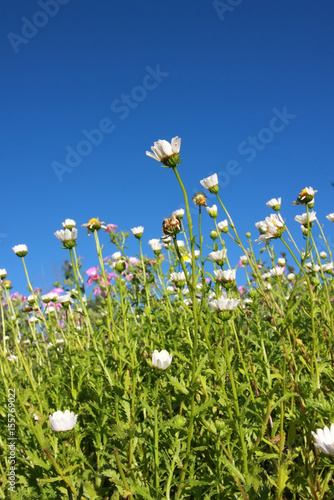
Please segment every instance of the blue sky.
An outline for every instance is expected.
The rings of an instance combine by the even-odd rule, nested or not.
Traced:
[[[324,216],[334,210],[333,138],[334,34],[332,27],[334,5],[332,0],[271,2],[267,0],[188,1],[182,0],[137,1],[77,0],[3,0],[0,5],[2,78],[0,82],[3,118],[1,160],[0,267],[5,267],[16,291],[26,292],[22,265],[11,249],[17,243],[28,244],[27,264],[34,285],[49,289],[57,278],[62,261],[67,255],[53,234],[65,218],[74,218],[79,226],[95,216],[124,230],[139,225],[145,226],[143,241],[144,251],[151,256],[147,240],[161,236],[161,221],[177,208],[184,207],[182,195],[173,173],[145,155],[154,141],[180,136],[183,162],[179,170],[190,196],[201,188],[199,181],[216,171],[220,177],[222,196],[242,236],[248,230],[257,238],[255,223],[271,213],[265,204],[270,198],[282,196],[282,216],[301,243],[299,225],[292,219],[304,209],[290,205],[303,187],[310,186],[318,190],[315,209],[333,246],[334,226]],[[84,257],[85,269],[97,263],[93,239],[80,227],[77,252]],[[105,255],[114,252],[106,234],[101,234]],[[231,264],[236,265],[240,251],[229,243]],[[137,241],[132,235],[128,240],[132,255],[138,251]],[[204,232],[208,233],[213,223],[204,213]],[[220,210],[219,220],[226,218]]]

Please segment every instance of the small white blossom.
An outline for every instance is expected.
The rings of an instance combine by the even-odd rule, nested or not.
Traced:
[[[322,265],[322,269],[324,273],[325,272],[331,273],[332,269],[333,271],[334,266],[333,262],[329,262],[331,263],[326,263]]]
[[[329,221],[334,222],[334,213],[331,213],[326,216],[326,217]]]
[[[134,236],[139,239],[142,237],[144,231],[144,227],[143,226],[139,226],[137,227],[131,228],[131,230]]]
[[[277,266],[277,267],[272,268],[270,272],[271,272],[272,275],[277,277],[280,276],[284,275],[284,271],[285,271],[284,267]]]
[[[12,249],[16,255],[20,257],[24,257],[28,252],[28,249],[26,245],[24,244],[18,244],[20,245],[15,245]]]
[[[209,303],[209,306],[213,308],[217,311],[231,311],[235,309],[236,309],[240,302],[240,299],[229,299],[221,297],[217,299],[213,300]]]
[[[311,226],[316,219],[316,212],[312,211],[312,212],[301,214],[303,215],[299,215],[295,216],[295,221],[307,227],[309,220],[309,225]]]
[[[185,282],[186,280],[185,273],[183,272],[172,272],[170,276],[170,281],[173,282]]]
[[[227,254],[227,250],[225,249],[221,250],[220,250],[209,253],[209,255],[208,256],[211,261],[216,262],[220,262],[226,260]]]
[[[155,350],[152,355],[152,366],[157,369],[160,370],[166,370],[171,364],[173,355],[168,353],[168,351],[164,350],[161,351]]]
[[[275,199],[277,198],[274,198],[270,200],[265,204],[270,208],[271,208],[276,211],[279,211],[281,206],[281,198]]]
[[[150,245],[153,252],[157,252],[161,251],[162,247],[162,244],[159,239],[152,239],[148,241],[149,246]]]
[[[273,238],[275,239],[280,237],[284,231],[285,229],[285,225],[283,219],[280,214],[273,214],[269,217],[266,217],[265,221],[264,221],[266,225],[266,232],[263,234],[261,234],[257,241],[262,242],[262,241],[266,241]]]
[[[234,282],[236,278],[236,271],[235,269],[231,270],[224,270],[226,271],[219,269],[214,271],[215,277],[217,280],[218,281],[223,283],[230,282]]]
[[[178,162],[181,143],[181,138],[175,136],[171,141],[171,143],[165,140],[159,140],[156,142],[154,142],[154,146],[150,147],[153,153],[146,151],[146,155],[162,163],[166,166],[171,167],[176,166]]]
[[[69,410],[65,410],[65,412],[60,411],[56,411],[56,412],[49,416],[49,420],[52,430],[56,432],[65,432],[71,430],[75,427],[77,420],[78,415],[75,415],[74,412],[70,412]]]
[[[122,253],[119,251],[115,252],[111,255],[111,257],[112,259],[116,261],[117,260],[118,260],[122,257]]]
[[[328,455],[334,455],[334,424],[332,424],[330,430],[326,425],[323,430],[318,428],[316,433],[312,431],[312,434],[316,442],[315,445],[319,450]]]
[[[76,241],[78,232],[76,228],[72,228],[74,229],[65,229],[56,231],[54,234],[63,244],[65,248],[72,248],[76,245]]]
[[[184,209],[178,209],[174,211],[173,214],[180,219],[182,219],[184,217],[184,213],[185,213]]]
[[[219,190],[218,181],[218,177],[216,173],[214,174],[201,180],[200,183],[205,189],[209,190],[209,192],[216,194],[217,194]]]
[[[7,273],[6,269],[2,268],[4,269],[0,269],[0,280],[3,279],[5,279],[7,275]]]
[[[228,222],[226,219],[222,221],[217,224],[217,226],[220,232],[228,232]]]
[[[267,225],[265,221],[260,221],[256,223],[255,224],[256,228],[260,231],[261,234],[265,234],[267,231]]]
[[[70,219],[65,219],[65,220],[62,224],[63,228],[66,229],[72,230],[76,225],[76,222],[74,220]]]

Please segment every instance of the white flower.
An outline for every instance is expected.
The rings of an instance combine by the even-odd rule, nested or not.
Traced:
[[[10,354],[7,358],[10,362],[14,361],[14,360],[18,359],[16,355],[12,354]]]
[[[277,260],[278,265],[282,267],[285,266],[286,262],[286,259],[284,258],[278,258],[278,262]]]
[[[119,251],[115,252],[111,255],[111,257],[113,260],[118,260],[122,257],[122,253]]]
[[[300,192],[298,197],[296,201],[291,204],[295,205],[302,204],[306,205],[309,204],[313,204],[313,201],[315,193],[319,191],[315,190],[311,187],[306,187]]]
[[[287,279],[290,281],[293,281],[295,279],[295,275],[294,273],[290,273],[287,275]]]
[[[246,255],[242,255],[241,257],[240,255],[240,260],[243,265],[247,265],[248,263],[248,257]]]
[[[66,229],[72,230],[76,226],[76,222],[74,220],[70,219],[65,219],[65,220],[62,224],[63,228]]]
[[[45,313],[46,315],[50,314],[52,315],[56,312],[56,308],[53,304],[49,303],[45,308]]]
[[[271,278],[272,276],[271,272],[265,272],[267,273],[263,273],[261,277],[262,277],[263,281],[264,280]]]
[[[149,246],[150,245],[153,252],[160,252],[162,248],[162,244],[159,239],[152,239],[148,241]]]
[[[206,209],[207,211],[210,216],[210,217],[215,218],[216,218],[218,213],[217,209],[217,205],[213,205],[212,207],[208,207],[207,205]]]
[[[184,209],[178,209],[174,211],[173,214],[180,219],[182,219],[184,215],[185,212]]]
[[[139,226],[137,227],[131,228],[131,230],[134,236],[139,239],[142,237],[144,231],[144,227],[143,226]]]
[[[322,265],[322,269],[324,272],[328,272],[329,273],[333,270],[334,266],[333,262],[329,262],[331,263],[326,263]]]
[[[321,251],[319,254],[322,259],[326,259],[327,257],[327,253],[325,251]],[[0,273],[1,275],[1,271],[0,269]]]
[[[256,228],[260,231],[261,234],[265,234],[267,231],[267,225],[265,221],[260,221],[256,223],[255,224]]]
[[[56,302],[58,299],[58,294],[54,292],[50,292],[46,294],[41,296],[42,301],[46,303],[50,303],[48,302],[52,301]]]
[[[171,143],[165,140],[159,140],[156,142],[154,142],[154,146],[150,147],[153,153],[146,151],[146,155],[162,163],[166,166],[171,167],[175,167],[178,163],[179,159],[179,155],[181,143],[181,138],[175,136],[171,141]]]
[[[76,241],[78,232],[76,228],[72,228],[74,229],[69,229],[59,230],[54,233],[55,236],[63,243],[64,247],[69,249],[74,247],[75,245],[76,247]]]
[[[228,222],[225,218],[225,220],[218,223],[217,226],[220,232],[228,232]]]
[[[217,311],[231,311],[235,309],[239,305],[240,301],[240,299],[236,299],[218,298],[220,299],[212,300],[209,304],[209,306],[213,308]]]
[[[330,430],[326,425],[324,429],[317,429],[316,433],[312,431],[313,436],[316,441],[315,445],[319,450],[328,455],[334,455],[334,424],[332,424]]]
[[[295,216],[295,221],[307,227],[309,220],[309,225],[311,226],[316,219],[316,212],[312,211],[312,212],[301,214],[303,215],[299,215]]]
[[[219,190],[218,181],[218,177],[216,173],[214,174],[201,180],[200,183],[202,186],[210,192],[214,194],[218,194]]]
[[[261,234],[257,241],[266,241],[273,238],[278,238],[281,236],[285,229],[285,225],[283,219],[280,214],[273,214],[269,217],[266,217],[265,221],[264,221],[266,225],[266,230],[265,234]]]
[[[329,221],[334,222],[334,213],[331,213],[326,216],[326,217]]]
[[[173,282],[185,282],[186,279],[185,274],[184,272],[172,272],[170,276],[170,281]]]
[[[173,355],[168,353],[168,351],[164,350],[161,351],[155,350],[152,355],[152,366],[157,369],[162,370],[166,370],[171,364]]]
[[[271,208],[276,211],[279,211],[281,206],[281,198],[275,199],[277,198],[274,198],[270,200],[265,204],[270,208]]]
[[[58,302],[64,306],[65,307],[73,303],[73,300],[70,294],[67,293],[67,294],[58,297]]]
[[[24,244],[21,244],[14,246],[12,249],[16,255],[20,257],[24,257],[28,252],[28,249],[26,245]]]
[[[223,270],[219,269],[214,271],[215,277],[217,280],[218,281],[224,283],[230,282],[234,282],[236,278],[236,271],[235,269],[231,270]]]
[[[71,430],[75,427],[77,420],[78,415],[75,415],[74,412],[70,412],[69,410],[65,410],[65,412],[60,411],[56,411],[52,416],[49,416],[49,420],[52,430],[56,432],[65,432]]]
[[[285,271],[284,267],[281,267],[280,266],[272,268],[270,272],[271,272],[272,275],[277,277],[280,276],[284,275],[284,271]]]
[[[227,254],[227,250],[225,249],[217,251],[216,251],[209,253],[209,255],[208,256],[210,260],[217,263],[218,262],[222,262],[226,260]]]
[[[4,269],[0,269],[0,280],[3,279],[5,279],[7,275],[7,273],[6,269],[2,268]]]

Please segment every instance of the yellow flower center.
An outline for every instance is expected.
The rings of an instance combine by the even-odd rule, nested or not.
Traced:
[[[95,224],[98,220],[98,218],[93,218],[89,220],[88,224],[91,225]]]

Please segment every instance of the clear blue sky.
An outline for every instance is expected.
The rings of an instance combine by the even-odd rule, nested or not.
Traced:
[[[151,255],[147,240],[161,236],[161,222],[176,209],[185,205],[173,172],[144,155],[155,140],[182,137],[180,173],[190,195],[201,189],[199,180],[217,171],[223,186],[221,194],[242,236],[248,229],[257,237],[254,224],[272,212],[264,204],[272,197],[282,196],[282,215],[299,238],[300,229],[293,217],[304,209],[290,205],[303,187],[311,186],[318,191],[315,208],[334,246],[334,226],[324,216],[334,210],[333,166],[334,8],[333,0],[270,2],[266,0],[223,1],[165,0],[143,2],[107,0],[2,0],[0,5],[2,74],[0,85],[2,99],[0,247],[0,268],[5,267],[16,291],[26,292],[21,260],[11,251],[15,244],[26,243],[30,251],[26,259],[34,285],[50,288],[67,253],[53,235],[65,218],[74,218],[79,226],[95,216],[124,230],[139,225],[144,225],[144,251]],[[77,252],[85,257],[85,268],[97,264],[93,239],[80,227]],[[231,264],[235,265],[240,252],[229,244]],[[114,251],[106,235],[101,233],[106,255]],[[129,240],[133,255],[137,252],[137,242],[132,235]],[[204,233],[213,225],[204,213]],[[99,128],[103,130],[90,136],[89,131]],[[60,163],[68,170],[59,174]],[[226,218],[220,210],[219,220]]]

